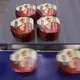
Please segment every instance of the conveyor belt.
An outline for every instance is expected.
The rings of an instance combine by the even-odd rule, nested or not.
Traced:
[[[51,51],[46,52],[48,51],[39,51],[38,54],[38,64],[36,72],[34,74],[30,75],[24,77],[18,74],[13,71],[10,65],[10,61],[9,58],[10,54],[14,51],[0,51],[0,80],[80,80],[80,74],[72,75],[65,75],[59,72],[57,72],[56,58],[55,60],[56,54],[59,52]]]
[[[24,44],[23,43],[15,39],[12,34],[10,30],[10,23],[14,18],[15,20],[15,10],[16,6],[26,3],[35,4],[39,5],[40,4],[47,2],[51,3],[56,4],[58,8],[57,15],[60,19],[61,21],[61,29],[60,33],[59,38],[57,41],[51,42],[41,41],[43,40],[38,39],[37,35],[35,34],[36,37],[35,40],[31,41],[33,42],[29,42],[27,43],[26,41],[26,44],[59,44],[64,43],[62,44],[67,43],[80,43],[80,1],[78,0],[11,0],[10,6],[7,12],[5,12],[4,16],[3,21],[0,25],[0,43],[5,43],[9,44],[14,43],[20,43]]]

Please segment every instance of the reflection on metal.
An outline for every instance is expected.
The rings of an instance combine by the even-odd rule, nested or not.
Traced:
[[[9,44],[8,49],[18,49],[27,47],[32,48],[36,50],[58,50],[58,51],[63,49],[66,48],[76,49],[80,49],[80,45],[50,45],[52,44],[45,45],[47,44],[43,45],[42,44],[40,45],[41,44],[34,45],[30,44],[32,45],[25,45],[13,44],[14,45],[10,45]]]
[[[80,49],[80,45],[65,45],[64,48],[68,48],[75,49]]]

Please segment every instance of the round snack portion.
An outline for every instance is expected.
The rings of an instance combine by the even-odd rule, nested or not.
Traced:
[[[34,22],[32,18],[28,17],[21,17],[19,18],[18,18],[12,21],[11,23],[11,27],[10,28],[13,35],[13,36],[23,42],[25,42],[32,41],[34,38]]]
[[[52,41],[57,40],[58,36],[59,36],[60,28],[60,21],[57,17],[49,16],[45,16],[47,17],[42,17],[38,20],[37,21],[38,28],[37,29],[37,33],[40,38],[46,40]]]
[[[80,73],[80,51],[72,49],[65,49],[63,50],[59,53],[57,54],[56,58],[58,66],[58,68],[64,72],[72,74],[79,73]]]
[[[39,4],[41,5],[37,6],[37,16],[38,20],[40,17],[47,16],[56,16],[57,10],[57,9],[56,5],[48,3],[43,3],[45,4]]]
[[[37,63],[37,52],[35,50],[28,48],[23,48],[21,49],[20,49],[16,51],[10,55],[10,59],[12,68],[15,72],[24,73],[28,72],[32,72],[36,69]]]
[[[34,19],[35,21],[36,17],[36,6],[31,4],[25,4],[21,5],[17,7],[16,8],[16,13],[15,11],[16,17],[30,17]]]

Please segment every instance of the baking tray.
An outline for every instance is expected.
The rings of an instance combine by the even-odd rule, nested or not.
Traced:
[[[10,65],[10,61],[9,58],[10,54],[14,51],[10,50],[6,50],[8,51],[0,51],[0,80],[80,80],[80,74],[72,75],[65,75],[62,73],[57,71],[56,58],[55,60],[56,54],[59,52],[57,51],[39,51],[38,49],[38,64],[36,72],[32,74],[27,76],[23,76],[18,74],[13,71]]]
[[[80,11],[79,6],[80,8],[80,1],[78,0],[11,0],[10,5],[7,11],[4,13],[4,17],[1,24],[0,25],[0,43],[12,44],[13,43],[29,44],[58,44],[73,43],[80,43]],[[16,18],[15,15],[15,10],[16,6],[26,3],[28,3],[38,5],[44,3],[47,2],[51,3],[56,4],[58,9],[57,14],[57,15],[60,19],[61,23],[61,29],[60,34],[58,40],[54,41],[49,41],[51,42],[47,41],[44,41],[38,38],[36,33],[36,29],[35,32],[35,39],[33,41],[29,42],[21,42],[15,39],[12,34],[10,30],[10,23],[12,20]],[[36,25],[35,26],[36,28]]]

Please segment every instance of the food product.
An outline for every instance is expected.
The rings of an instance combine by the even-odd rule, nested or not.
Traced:
[[[56,5],[48,3],[43,3],[45,4],[39,4],[41,5],[37,6],[37,18],[39,18],[45,16],[56,16],[57,10],[57,9]]]
[[[72,74],[79,73],[80,73],[80,51],[72,49],[66,49],[62,50],[59,54],[58,53],[56,57],[58,65],[58,68],[64,72]]]
[[[35,70],[37,65],[37,52],[35,50],[28,48],[24,48],[20,49],[16,51],[10,55],[10,59],[12,68],[15,72],[22,73],[31,72]]]
[[[17,7],[16,8],[16,13],[15,11],[16,17],[30,17],[34,19],[32,20],[36,20],[36,6],[31,4],[25,4],[21,5]]]
[[[28,17],[22,17],[18,18],[12,21],[11,23],[11,27],[10,28],[13,35],[15,37],[23,42],[32,41],[34,38],[34,22],[32,18]]]
[[[37,33],[40,38],[46,40],[52,41],[57,40],[58,36],[59,36],[60,28],[60,20],[56,17],[51,16],[47,16],[45,17],[41,17],[37,22],[38,28],[37,29]]]

